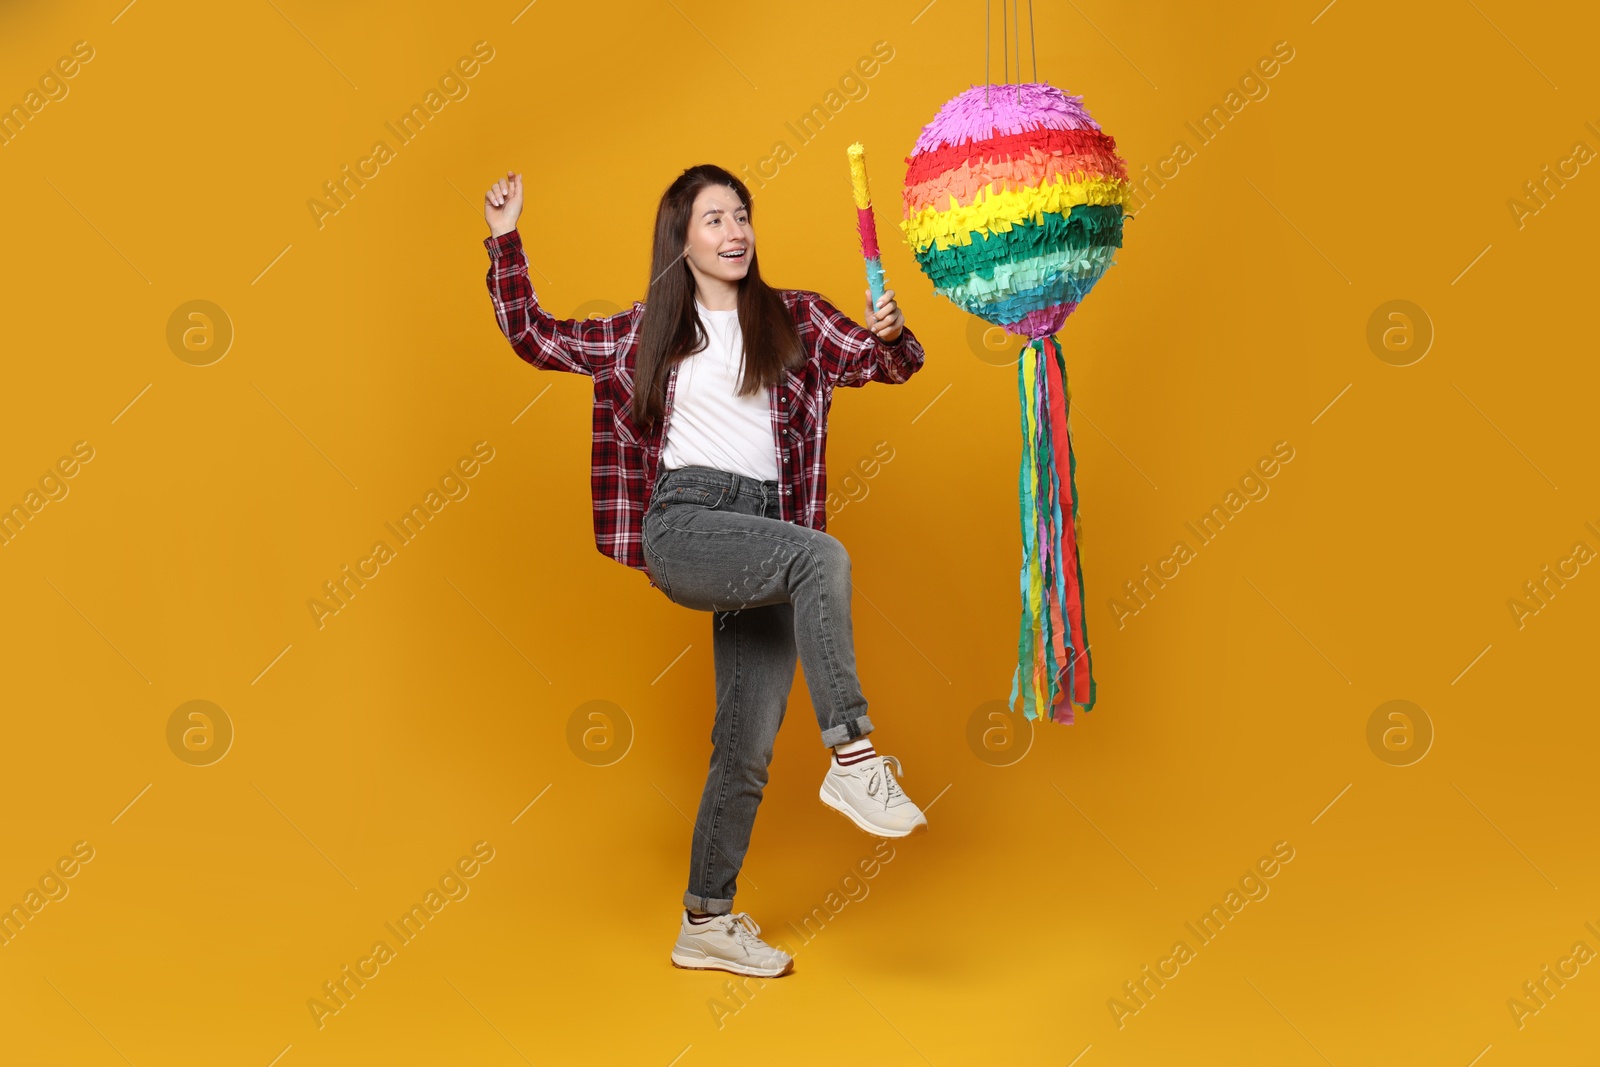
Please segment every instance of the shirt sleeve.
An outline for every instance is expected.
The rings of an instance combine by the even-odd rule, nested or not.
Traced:
[[[820,294],[806,293],[809,304],[808,318],[815,331],[815,348],[828,380],[835,386],[860,387],[874,381],[895,384],[903,383],[924,364],[925,353],[920,343],[908,327],[904,327],[894,342],[884,342],[869,330],[848,318]]]
[[[504,234],[483,239],[491,260],[486,280],[499,327],[519,356],[537,368],[572,372],[594,376],[596,369],[615,358],[619,341],[629,330],[636,307],[608,317],[589,319],[557,319],[539,306],[530,280],[526,256],[517,229]]]

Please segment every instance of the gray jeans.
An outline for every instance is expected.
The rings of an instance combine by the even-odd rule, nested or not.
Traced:
[[[718,914],[732,911],[737,875],[746,853],[799,655],[825,747],[869,734],[873,728],[857,676],[851,616],[850,558],[843,544],[833,536],[778,518],[780,485],[700,465],[660,470],[642,528],[645,563],[660,590],[677,605],[711,613],[717,701],[709,772],[695,826],[685,907]]]

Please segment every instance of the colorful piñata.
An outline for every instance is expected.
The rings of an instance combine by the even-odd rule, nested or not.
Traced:
[[[934,288],[962,308],[1028,340],[1017,360],[1023,443],[1019,487],[1023,547],[1021,633],[1009,704],[1014,708],[1020,689],[1026,717],[1072,723],[1074,703],[1089,711],[1095,700],[1078,545],[1078,511],[1064,359],[1056,333],[1109,266],[1122,243],[1123,211],[1131,190],[1125,163],[1077,98],[1045,82],[974,87],[952,98],[923,129],[907,162],[902,230]]]

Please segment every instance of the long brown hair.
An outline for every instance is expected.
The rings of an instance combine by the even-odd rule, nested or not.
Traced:
[[[713,184],[728,186],[738,197],[753,225],[753,202],[749,190],[735,175],[716,165],[704,164],[688,168],[662,194],[656,219],[650,278],[642,320],[630,412],[633,422],[641,427],[651,424],[664,412],[666,381],[673,364],[701,350],[708,341],[695,306],[695,281],[685,257],[692,207],[701,190]],[[790,312],[778,292],[761,279],[756,251],[752,244],[748,272],[739,284],[737,311],[744,344],[743,373],[739,395],[751,395],[782,380],[784,369],[800,369],[807,359]]]

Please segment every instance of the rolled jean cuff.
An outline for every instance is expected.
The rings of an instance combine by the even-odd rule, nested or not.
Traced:
[[[831,727],[821,733],[822,743],[829,748],[846,743],[858,737],[868,735],[874,728],[868,716],[863,715],[845,723]]]
[[[719,915],[731,913],[733,903],[732,899],[727,899],[704,897],[686,891],[683,901],[685,907],[699,912]]]

